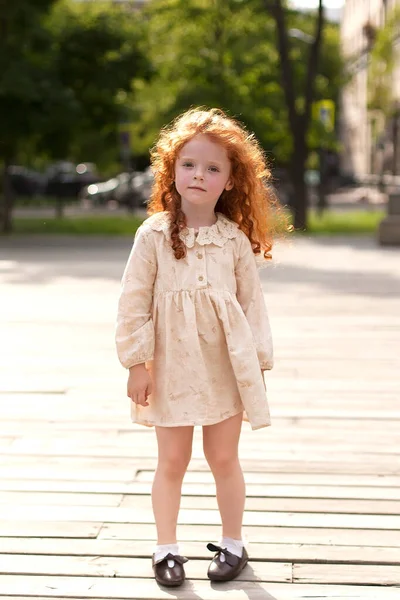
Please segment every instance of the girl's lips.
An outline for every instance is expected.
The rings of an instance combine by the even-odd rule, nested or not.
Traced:
[[[194,189],[202,191],[206,191],[205,189],[197,186],[189,186],[189,189]]]

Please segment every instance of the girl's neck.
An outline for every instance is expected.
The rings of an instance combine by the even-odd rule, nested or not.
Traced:
[[[186,223],[188,228],[198,229],[201,227],[209,227],[213,225],[217,222],[217,217],[214,211],[214,209],[210,209],[210,207],[192,207],[182,206],[182,210],[186,217]]]

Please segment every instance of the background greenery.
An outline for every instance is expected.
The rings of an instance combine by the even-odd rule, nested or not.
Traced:
[[[141,223],[143,219],[135,216],[97,216],[69,217],[61,219],[53,218],[16,218],[15,223],[15,234],[39,234],[98,235],[124,235],[133,236],[137,228]],[[384,215],[384,210],[356,210],[343,212],[326,212],[322,217],[317,215],[315,211],[310,211],[310,220],[307,233],[323,235],[350,234],[370,234],[375,232]],[[282,236],[287,236],[286,231],[281,231]],[[297,234],[304,234],[298,230]]]
[[[43,169],[49,162],[60,159],[76,162],[95,162],[104,178],[121,171],[120,137],[121,125],[130,131],[132,159],[135,165],[143,169],[148,162],[149,150],[160,128],[182,111],[193,105],[219,106],[243,121],[260,140],[274,168],[288,166],[293,143],[281,81],[275,21],[261,0],[153,0],[140,10],[132,9],[129,4],[102,1],[82,2],[66,0],[3,0],[4,8],[0,15],[0,25],[4,34],[0,39],[0,162],[5,173],[11,163]],[[342,76],[338,25],[328,23],[324,26],[320,60],[315,81],[315,100],[330,99],[337,103]],[[289,47],[297,106],[302,107],[309,46],[303,39],[289,37]],[[314,16],[285,8],[287,31],[297,29],[312,38],[314,34]],[[308,148],[337,148],[336,132],[326,133],[314,117],[309,132]]]
[[[15,162],[38,167],[53,159],[96,162],[105,175],[116,171],[119,161],[118,127],[121,120],[131,122],[133,154],[141,164],[148,159],[148,151],[160,127],[190,105],[220,106],[241,119],[254,131],[275,164],[287,163],[291,142],[279,72],[273,20],[259,0],[153,0],[141,11],[130,11],[110,2],[76,2],[72,0],[21,0],[17,3],[7,0],[7,27],[13,34],[0,40],[0,109],[1,159],[8,153]],[[337,99],[341,78],[341,65],[338,26],[329,23],[325,29],[321,61],[316,83],[317,99]],[[291,49],[300,104],[307,46],[303,40],[291,38]],[[307,14],[288,11],[288,28],[298,28],[312,36],[314,24]],[[315,121],[311,143],[317,147],[318,125]]]

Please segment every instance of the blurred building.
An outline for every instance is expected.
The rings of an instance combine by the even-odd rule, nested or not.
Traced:
[[[341,29],[342,48],[350,78],[343,90],[342,97],[341,138],[343,146],[342,157],[342,170],[360,176],[371,173],[391,172],[396,169],[400,175],[400,153],[393,144],[393,133],[396,123],[387,123],[387,127],[377,140],[372,134],[373,120],[384,116],[371,113],[368,109],[368,61],[377,30],[385,24],[387,17],[396,4],[400,5],[400,0],[346,0],[342,18]],[[400,103],[400,32],[393,40],[396,50],[396,64],[393,74],[392,81],[394,98]],[[394,169],[394,161],[398,166]]]

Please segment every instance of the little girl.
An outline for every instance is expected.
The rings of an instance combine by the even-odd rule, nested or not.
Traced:
[[[194,425],[202,425],[204,453],[214,477],[222,525],[222,538],[218,546],[211,543],[207,546],[215,555],[208,569],[208,577],[214,581],[228,581],[237,576],[248,562],[248,556],[242,540],[242,522],[245,500],[245,484],[238,456],[238,446],[244,412],[253,430],[270,425],[263,373],[273,367],[271,332],[256,264],[270,258],[272,233],[271,212],[273,197],[266,183],[271,176],[257,141],[240,124],[217,109],[205,110],[195,109],[185,113],[161,133],[152,154],[152,166],[155,178],[149,209],[150,216],[139,228],[123,275],[116,334],[117,352],[122,365],[129,370],[127,395],[132,399],[132,422],[155,427],[158,445],[158,462],[152,489],[152,504],[159,539],[152,558],[156,581],[168,587],[183,584],[185,557],[180,556],[176,536],[182,481],[190,460]]]

